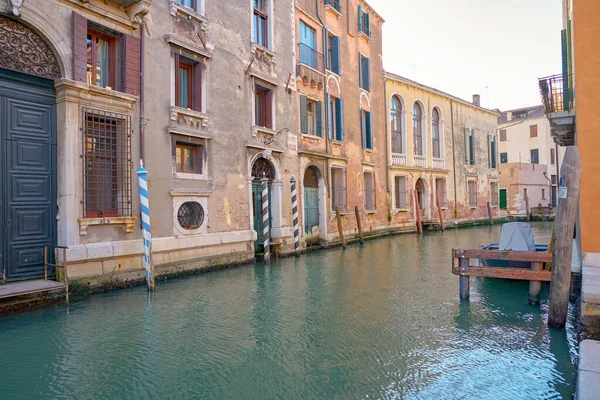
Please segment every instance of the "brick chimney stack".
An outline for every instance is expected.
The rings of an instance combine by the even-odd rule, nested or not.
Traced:
[[[478,94],[474,94],[473,97],[473,104],[476,106],[480,107],[480,95]]]

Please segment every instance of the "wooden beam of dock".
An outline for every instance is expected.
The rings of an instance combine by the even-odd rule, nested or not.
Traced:
[[[547,282],[551,281],[551,271],[537,271],[528,269],[505,267],[488,267],[472,266],[466,267],[454,266],[452,270],[453,274],[461,276],[473,276],[497,278],[520,280],[539,281],[543,281]]]
[[[552,262],[552,254],[547,252],[528,252],[522,251],[500,250],[467,249],[454,249],[454,257],[459,259],[463,258],[470,259],[489,259],[498,260],[515,261],[538,262]]]

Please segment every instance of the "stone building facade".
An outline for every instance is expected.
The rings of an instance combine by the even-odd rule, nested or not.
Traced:
[[[294,28],[295,36],[298,119],[298,143],[302,231],[307,242],[336,242],[339,237],[334,207],[340,210],[344,232],[349,236],[357,233],[356,207],[358,207],[365,232],[376,232],[387,228],[389,224],[387,219],[388,203],[385,188],[385,134],[383,100],[382,33],[383,20],[366,2],[359,0],[334,1],[296,0]]]
[[[24,2],[0,1],[1,49],[14,57],[3,57],[0,66],[0,98],[14,105],[10,119],[13,129],[2,129],[3,139],[13,137],[15,145],[13,167],[2,169],[2,223],[20,229],[2,239],[2,280],[9,281],[43,276],[43,244],[68,245],[69,278],[86,281],[143,278],[139,196],[136,173],[141,158],[148,174],[153,235],[153,260],[158,274],[214,264],[253,260],[258,249],[256,191],[257,178],[267,177],[270,185],[272,249],[285,252],[292,248],[290,179],[297,169],[296,100],[293,94],[294,41],[289,27],[293,17],[293,3],[265,1],[256,3],[241,0],[222,3],[199,0],[156,1],[148,0],[62,0],[28,0]],[[2,148],[2,158],[11,154],[11,149]]]
[[[477,94],[471,103],[397,75],[386,73],[385,84],[387,111],[388,172],[387,183],[388,191],[391,195],[391,222],[394,227],[410,227],[416,224],[416,206],[418,202],[421,218],[426,222],[439,221],[438,196],[443,220],[457,222],[482,219],[488,217],[487,202],[491,203],[493,217],[499,216],[498,205],[498,185],[496,121],[499,113],[480,107]]]

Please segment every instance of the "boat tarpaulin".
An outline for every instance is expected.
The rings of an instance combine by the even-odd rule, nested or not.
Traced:
[[[532,229],[530,224],[522,222],[512,222],[510,223],[505,223],[502,227],[499,245],[499,250],[530,251],[536,251],[536,248]]]

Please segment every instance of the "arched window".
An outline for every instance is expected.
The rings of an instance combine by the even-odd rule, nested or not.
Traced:
[[[413,139],[414,155],[423,155],[423,148],[422,115],[422,110],[420,105],[416,101],[413,106]]]
[[[400,100],[397,96],[393,96],[391,100],[391,113],[390,117],[391,125],[391,145],[392,153],[404,154],[405,152],[403,147],[402,118],[402,104]]]
[[[434,158],[441,158],[440,132],[440,117],[438,109],[434,107],[432,114],[432,150]]]

